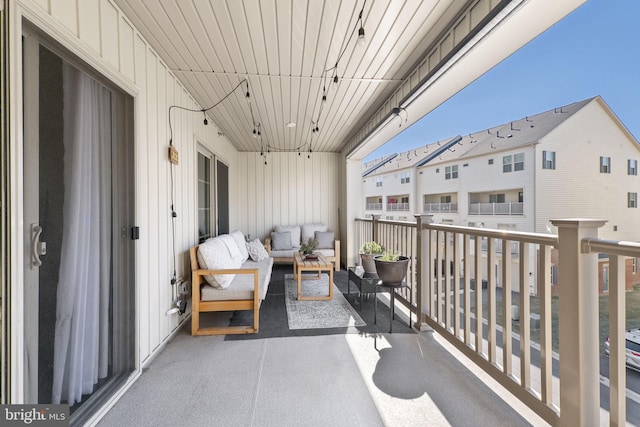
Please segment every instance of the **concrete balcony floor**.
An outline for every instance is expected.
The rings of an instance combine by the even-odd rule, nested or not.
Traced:
[[[362,332],[280,337],[247,336],[242,339],[229,339],[224,336],[192,337],[186,325],[147,366],[140,377],[98,424],[103,427],[132,425],[145,426],[410,426],[512,426],[547,425],[538,416],[512,396],[434,332],[414,333],[407,328],[406,318],[394,325],[394,333],[388,333],[387,305],[378,303],[378,332]],[[373,310],[373,301],[364,301],[361,315],[369,325]],[[347,272],[336,273],[334,280],[341,291],[346,292]],[[284,266],[274,269],[274,277],[283,274]],[[357,299],[350,294],[349,301]]]

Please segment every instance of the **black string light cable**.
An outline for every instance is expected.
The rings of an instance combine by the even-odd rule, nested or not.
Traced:
[[[322,79],[322,91],[321,100],[316,120],[312,120],[312,129],[311,127],[312,136],[320,131],[319,123],[325,104],[326,104],[328,91],[327,82],[329,82],[329,88],[332,81],[336,88],[339,82],[338,69],[339,63],[346,51],[354,35],[357,31],[359,40],[364,40],[365,36],[365,33],[363,25],[363,14],[366,4],[366,0],[364,2],[352,31],[344,44],[344,45],[338,56],[334,66],[323,71],[321,79]],[[310,142],[309,147],[309,158],[312,151]],[[329,79],[329,73],[331,73],[331,77]]]
[[[223,102],[244,84],[246,88],[245,96],[250,108],[252,123],[254,127],[254,134],[256,131],[256,124],[250,100],[249,84],[247,79],[243,79],[228,93],[224,97],[214,104],[206,108],[196,109],[189,108],[176,105],[170,105],[168,112],[168,121],[170,133],[169,146],[173,149],[173,134],[172,117],[171,113],[173,109],[177,109],[189,112],[203,113],[204,117],[203,124],[208,126],[208,121],[206,113],[219,105]],[[170,211],[171,211],[172,236],[173,270],[171,281],[172,286],[177,283],[176,252],[175,242],[176,226],[175,222],[177,217],[175,209],[174,194],[175,194],[173,168],[174,162],[169,162],[170,167],[171,201]],[[184,305],[180,305],[179,310],[181,315],[184,311]]]

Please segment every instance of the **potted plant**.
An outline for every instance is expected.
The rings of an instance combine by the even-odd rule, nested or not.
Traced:
[[[374,260],[374,256],[382,254],[384,252],[384,248],[378,243],[374,241],[364,242],[361,246],[359,251],[361,259],[361,263],[364,269],[365,273],[376,273],[375,263]]]
[[[391,251],[384,251],[384,253],[375,257],[374,258],[377,273],[379,277],[385,285],[389,285],[400,284],[404,279],[407,273],[408,264],[410,260],[408,257],[399,255],[399,253]]]
[[[301,244],[299,251],[300,253],[306,257],[308,257],[313,254],[314,250],[317,248],[318,244],[318,240],[312,237],[306,242]]]

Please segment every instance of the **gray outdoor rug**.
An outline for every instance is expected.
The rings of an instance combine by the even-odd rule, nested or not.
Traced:
[[[333,300],[303,301],[297,301],[297,283],[293,278],[293,274],[285,274],[285,299],[289,329],[308,329],[343,328],[366,325],[360,316],[344,297],[337,287],[333,284]],[[322,274],[320,279],[306,279],[302,281],[302,294],[306,296],[316,295],[321,296],[328,296],[328,282],[330,277],[326,274]]]

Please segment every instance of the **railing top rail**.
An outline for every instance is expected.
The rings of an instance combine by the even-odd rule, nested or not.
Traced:
[[[616,255],[634,257],[640,257],[640,242],[622,241],[609,240],[596,238],[586,238],[582,240],[582,249],[584,253],[598,252]]]
[[[431,229],[485,237],[525,242],[557,247],[557,243],[558,239],[557,235],[553,235],[537,233],[523,232],[504,230],[481,228],[470,227],[441,224],[423,224],[423,229]]]

